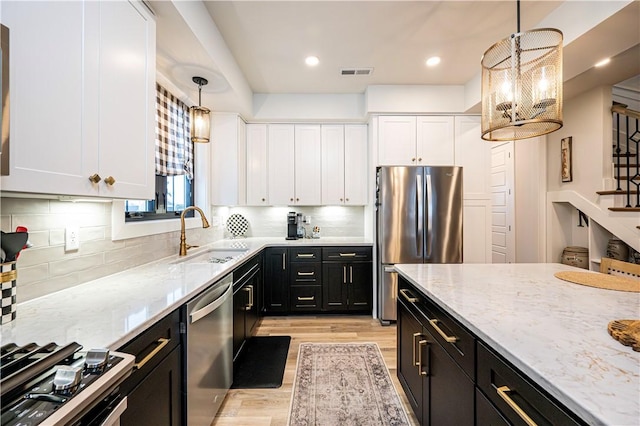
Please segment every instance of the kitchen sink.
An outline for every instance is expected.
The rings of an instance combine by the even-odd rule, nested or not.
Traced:
[[[246,248],[213,248],[203,252],[180,258],[172,263],[225,263],[241,257],[247,253],[248,249]]]

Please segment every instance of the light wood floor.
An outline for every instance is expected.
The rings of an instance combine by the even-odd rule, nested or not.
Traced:
[[[380,348],[393,381],[412,425],[418,424],[410,408],[396,376],[396,325],[382,327],[378,321],[368,316],[288,316],[284,317],[264,317],[256,334],[261,336],[278,335],[288,335],[292,338],[284,374],[283,385],[277,389],[230,389],[214,421],[211,426],[241,425],[245,426],[286,425],[296,367],[299,344],[305,342],[376,342]]]

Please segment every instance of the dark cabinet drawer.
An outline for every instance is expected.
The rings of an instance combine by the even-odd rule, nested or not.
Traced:
[[[372,260],[372,248],[363,246],[361,247],[326,247],[322,249],[323,260],[328,261],[339,261],[343,262],[354,261],[368,261]]]
[[[321,248],[308,248],[300,247],[298,248],[290,248],[289,250],[290,262],[306,262],[321,259]]]
[[[307,285],[305,286],[292,286],[290,289],[290,293],[291,297],[290,306],[291,311],[319,311],[322,306],[322,286],[318,285]]]
[[[487,398],[510,423],[516,425],[524,425],[528,422],[524,420],[527,416],[538,425],[578,425],[583,424],[569,414],[567,410],[523,376],[497,354],[490,350],[484,344],[478,343],[477,376],[477,385]]]
[[[123,385],[125,392],[134,388],[180,343],[180,336],[179,332],[180,322],[180,311],[176,310],[125,345],[118,349],[119,351],[131,354],[135,356],[135,364],[131,376],[127,379]]]
[[[425,326],[434,337],[434,338],[473,381],[475,377],[475,337],[456,320],[444,312],[432,302],[420,293],[413,289],[401,284],[399,291],[399,297],[409,306],[413,305],[423,313],[427,322]]]
[[[290,285],[306,285],[321,284],[321,262],[299,262],[297,263],[292,263],[290,269]]]

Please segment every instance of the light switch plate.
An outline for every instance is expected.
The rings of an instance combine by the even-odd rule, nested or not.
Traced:
[[[65,252],[78,250],[80,246],[79,235],[79,228],[76,226],[70,226],[65,229]]]

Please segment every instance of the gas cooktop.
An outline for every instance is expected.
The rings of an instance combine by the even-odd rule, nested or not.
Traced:
[[[114,398],[118,396],[113,391],[130,374],[133,363],[133,356],[119,353],[110,353],[105,349],[94,349],[87,352],[81,352],[82,346],[77,343],[72,343],[62,346],[52,343],[41,345],[32,343],[22,346],[8,344],[0,347],[0,383],[2,404],[0,424],[5,426],[20,425],[58,424],[83,424],[79,420],[107,396]]]

